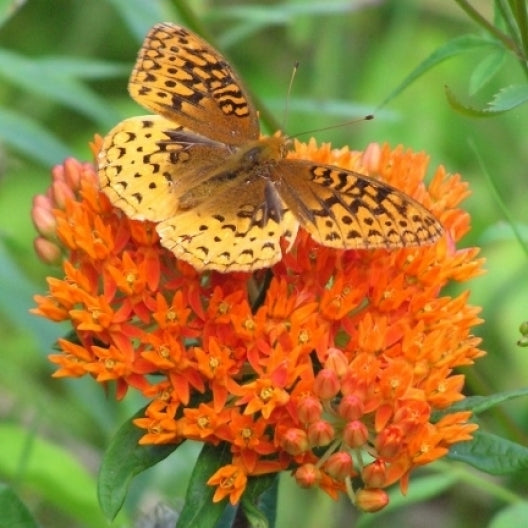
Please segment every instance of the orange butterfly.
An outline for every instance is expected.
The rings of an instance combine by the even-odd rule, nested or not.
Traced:
[[[277,136],[261,138],[257,114],[239,78],[224,58],[206,42],[183,27],[163,22],[154,26],[147,35],[129,82],[129,91],[135,100],[157,114],[123,120],[106,136],[98,160],[98,169],[101,187],[113,204],[131,218],[156,222],[162,245],[199,270],[248,271],[270,266],[282,258],[280,239],[285,238],[290,248],[300,224],[320,245],[342,249],[399,248],[432,243],[442,235],[442,225],[421,205],[400,191],[378,180],[350,171],[305,160],[286,159],[291,141]]]

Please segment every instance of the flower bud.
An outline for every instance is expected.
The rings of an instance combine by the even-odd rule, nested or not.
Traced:
[[[338,412],[339,416],[348,421],[357,420],[363,416],[364,412],[364,408],[363,401],[356,395],[352,394],[348,394],[343,397],[340,402],[338,408]]]
[[[321,417],[323,408],[321,403],[319,399],[312,395],[307,395],[301,399],[298,403],[297,408],[297,415],[300,421],[305,424],[309,424],[318,421]]]
[[[334,397],[340,391],[340,385],[338,377],[336,373],[330,369],[324,368],[316,376],[313,387],[314,393],[323,400],[328,400]]]
[[[361,489],[356,492],[355,504],[359,509],[365,512],[373,513],[382,509],[388,504],[389,500],[388,494],[383,489]]]
[[[363,446],[366,442],[368,438],[368,430],[365,424],[358,420],[354,420],[347,423],[343,430],[343,439],[345,443],[349,446],[353,448],[357,448]]]
[[[379,173],[380,166],[381,152],[381,146],[377,143],[371,143],[364,149],[361,161],[368,175],[373,174],[375,175]]]
[[[308,438],[311,446],[315,447],[328,445],[332,441],[334,437],[335,433],[334,429],[331,424],[323,420],[319,420],[309,426],[308,431]]]
[[[38,232],[46,238],[50,238],[55,235],[56,225],[56,220],[51,209],[53,208],[51,201],[47,196],[41,195],[36,195],[33,201],[32,212],[31,214],[33,222]]]
[[[369,487],[381,487],[385,485],[386,477],[386,469],[385,464],[382,460],[377,460],[364,467],[361,474],[362,479],[365,485]]]
[[[53,182],[51,187],[53,203],[59,208],[64,210],[67,200],[74,198],[74,194],[71,188],[62,180],[58,180]]]
[[[315,465],[308,463],[301,466],[295,471],[294,476],[296,480],[298,485],[304,488],[309,488],[318,485],[322,477],[321,472]]]
[[[37,255],[45,264],[54,265],[60,264],[62,258],[62,254],[61,250],[57,244],[42,237],[37,237],[34,241],[34,248]]]
[[[281,439],[281,446],[289,455],[295,456],[308,451],[310,447],[307,435],[305,431],[301,429],[293,428],[289,428],[284,434]]]
[[[324,465],[324,469],[331,477],[341,481],[348,477],[351,477],[353,473],[353,460],[349,453],[343,451],[339,451],[332,454],[327,460]]]

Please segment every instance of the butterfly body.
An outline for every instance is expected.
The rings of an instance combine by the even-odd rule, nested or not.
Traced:
[[[101,187],[113,203],[131,219],[154,221],[163,245],[198,269],[212,269],[224,272],[252,270],[272,265],[282,257],[281,238],[285,241],[286,250],[290,249],[300,224],[319,244],[340,249],[396,248],[431,243],[442,234],[442,226],[423,206],[401,192],[375,179],[332,166],[287,158],[290,140],[282,136],[260,137],[257,114],[238,77],[222,56],[201,39],[184,28],[169,24],[158,24],[151,29],[140,52],[129,83],[130,93],[137,101],[158,114],[127,119],[119,124],[106,136],[97,162]]]

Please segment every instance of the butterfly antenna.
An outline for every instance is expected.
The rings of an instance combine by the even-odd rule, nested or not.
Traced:
[[[299,67],[299,61],[296,61],[293,67],[287,91],[286,98],[282,128],[283,131],[286,130],[287,123],[289,115],[290,104],[291,96],[293,85],[293,83]]]
[[[335,125],[331,125],[326,127],[318,128],[300,132],[294,135],[288,136],[291,138],[297,138],[303,135],[317,133],[315,132],[320,132],[345,127],[359,122],[366,121],[374,119],[374,114],[369,114],[362,117],[358,118]]]

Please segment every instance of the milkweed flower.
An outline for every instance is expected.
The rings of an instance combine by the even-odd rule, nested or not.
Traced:
[[[310,142],[296,144],[291,156],[350,169],[384,180],[423,203],[443,224],[446,235],[434,245],[396,250],[336,250],[317,245],[301,228],[292,249],[271,270],[248,273],[199,272],[161,246],[153,223],[130,220],[99,191],[95,166],[70,159],[53,170],[53,181],[47,193],[34,199],[33,218],[39,234],[34,247],[45,262],[63,261],[59,277],[48,277],[48,294],[36,296],[34,313],[54,321],[70,321],[76,338],[59,339],[59,352],[49,356],[57,367],[54,377],[78,377],[89,375],[102,384],[115,383],[117,397],[122,399],[131,388],[150,400],[143,417],[134,421],[144,432],[141,444],[178,443],[186,439],[230,447],[232,461],[212,475],[208,483],[216,488],[213,500],[239,501],[249,477],[290,469],[301,487],[320,487],[334,498],[346,492],[359,508],[370,512],[384,507],[389,499],[384,489],[397,481],[405,492],[411,471],[444,456],[452,444],[470,439],[477,426],[469,422],[470,412],[447,412],[436,422],[432,414],[462,399],[464,376],[454,372],[457,367],[469,365],[483,354],[471,329],[480,323],[479,309],[468,304],[468,291],[450,297],[443,290],[452,281],[465,282],[483,272],[478,248],[457,248],[457,244],[470,228],[470,216],[458,206],[470,191],[459,175],[448,175],[442,166],[436,170],[428,187],[423,182],[428,162],[426,154],[372,144],[363,153]],[[94,154],[101,144],[95,139]]]

